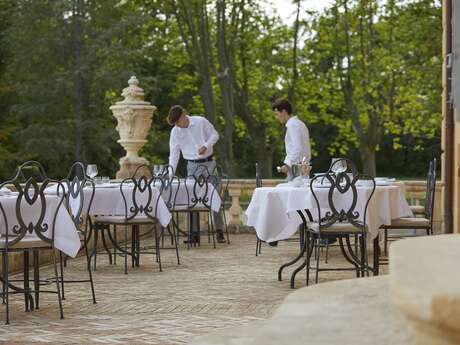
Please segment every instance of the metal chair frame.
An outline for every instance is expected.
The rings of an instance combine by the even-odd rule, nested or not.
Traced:
[[[307,249],[305,256],[306,278],[306,284],[309,285],[310,263],[311,257],[315,249],[319,247],[322,239],[332,235],[338,238],[341,251],[346,260],[354,266],[354,268],[320,268],[320,263],[319,256],[316,257],[315,278],[315,283],[318,283],[319,271],[345,271],[352,270],[356,271],[357,277],[369,276],[369,269],[367,253],[367,232],[366,221],[368,205],[375,191],[376,186],[375,181],[371,176],[358,173],[353,162],[345,158],[342,158],[335,162],[327,173],[315,176],[310,182],[310,189],[314,199],[318,217],[318,231],[313,230],[305,214],[300,211],[298,212],[306,228],[305,244]],[[320,180],[322,181],[326,180],[330,185],[328,192],[328,211],[322,214],[319,199],[314,187],[315,182]],[[358,199],[357,182],[362,180],[368,180],[371,191],[366,201],[362,216],[362,222],[360,213],[356,208]],[[342,195],[351,191],[352,198],[351,202],[347,204],[346,208],[338,207],[334,201],[334,194],[338,193]],[[337,230],[332,232],[326,230],[338,223],[347,223],[358,230],[355,232]],[[346,171],[338,172],[334,172],[334,166],[340,162],[345,162],[347,167]],[[350,235],[358,239],[359,245],[353,250],[350,240]]]
[[[12,179],[0,184],[0,188],[9,185],[13,185],[18,193],[15,210],[16,218],[19,224],[16,224],[10,228],[5,210],[0,201],[0,210],[5,226],[4,247],[0,248],[2,255],[2,282],[3,286],[2,295],[3,302],[6,306],[6,324],[10,323],[9,297],[10,293],[24,293],[26,312],[34,309],[34,300],[31,294],[35,294],[36,308],[40,308],[38,302],[40,293],[56,293],[58,297],[60,319],[64,318],[57,265],[56,252],[54,245],[55,227],[56,218],[60,208],[64,202],[64,187],[60,181],[49,179],[42,165],[36,161],[28,161],[17,167],[15,175]],[[40,250],[52,250],[54,270],[54,279],[56,286],[56,291],[40,290],[39,265],[38,254]],[[24,266],[23,289],[17,287],[12,284],[13,280],[9,278],[8,254],[12,252],[24,252]],[[57,190],[61,192],[56,210],[53,216],[52,225],[44,221],[47,208],[47,201],[44,190],[52,183],[57,185]],[[39,205],[40,209],[38,216],[27,224],[23,217],[22,205],[30,206]],[[34,234],[38,240],[43,241],[43,246],[35,246],[19,248],[15,247],[24,239],[27,234]],[[34,262],[34,290],[29,287],[29,253],[33,252]],[[35,172],[34,176],[25,176],[29,172]],[[44,235],[49,230],[49,236]]]

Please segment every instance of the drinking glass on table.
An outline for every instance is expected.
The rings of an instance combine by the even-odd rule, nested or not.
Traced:
[[[89,164],[87,167],[86,172],[87,176],[88,176],[92,179],[93,179],[97,176],[98,172],[97,165],[93,164]]]
[[[159,165],[159,168],[158,175],[161,176],[163,175],[165,169],[164,165],[160,164],[162,165]]]
[[[154,165],[153,168],[153,176],[156,176],[154,177],[158,176],[159,170],[159,165]]]
[[[347,166],[346,161],[342,158],[333,158],[332,161],[331,166],[331,170],[335,173],[337,174],[345,172],[347,170]]]

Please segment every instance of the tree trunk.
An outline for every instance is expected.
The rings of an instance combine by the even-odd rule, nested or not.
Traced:
[[[362,162],[363,166],[363,173],[375,177],[376,175],[376,153],[375,148],[367,147],[361,147],[360,152]]]
[[[82,26],[83,0],[73,0],[73,27],[72,44],[74,52],[74,95],[73,99],[75,118],[75,161],[81,161],[82,144],[82,121],[83,99],[83,94],[82,90],[83,86],[82,65]]]

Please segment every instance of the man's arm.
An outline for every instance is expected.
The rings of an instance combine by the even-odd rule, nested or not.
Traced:
[[[204,119],[205,132],[208,137],[206,143],[205,142],[205,147],[208,149],[214,146],[217,142],[219,138],[219,134],[218,133],[212,124],[205,118]]]

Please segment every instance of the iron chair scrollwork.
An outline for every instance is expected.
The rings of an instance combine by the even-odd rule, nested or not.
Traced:
[[[176,204],[174,208],[174,213],[185,213],[188,215],[187,220],[187,234],[188,238],[187,245],[189,249],[192,242],[196,245],[196,241],[192,240],[192,226],[190,216],[192,214],[206,213],[208,216],[208,242],[212,240],[214,248],[216,248],[215,232],[212,213],[213,209],[213,202],[217,199],[217,195],[214,195],[215,189],[216,177],[210,173],[206,166],[199,166],[200,170],[196,170],[194,175],[187,176],[184,182],[184,188],[186,195],[186,204]]]
[[[66,263],[66,259],[60,252],[60,279],[62,294],[62,298],[65,299],[65,284],[70,283],[89,283],[93,302],[95,305],[96,299],[94,285],[90,264],[91,261],[88,249],[89,241],[91,237],[90,212],[95,193],[95,186],[93,181],[86,176],[85,172],[86,170],[84,164],[80,162],[75,162],[69,170],[68,176],[61,181],[65,190],[65,205],[78,231],[87,262],[88,279],[80,280],[65,280],[63,262]]]
[[[261,174],[260,167],[258,162],[255,163],[256,177],[256,188],[261,188],[263,185]],[[258,236],[256,232],[256,256],[260,255],[261,254],[262,242],[263,242]]]
[[[119,188],[123,204],[124,211],[122,215],[106,216],[98,216],[94,218],[94,229],[110,229],[110,225],[114,226],[115,232],[118,225],[124,227],[124,249],[111,236],[110,238],[114,246],[121,252],[124,257],[124,273],[127,274],[128,256],[131,256],[132,262],[132,267],[139,266],[141,249],[140,246],[140,226],[143,225],[149,226],[154,236],[154,251],[156,262],[158,262],[159,270],[162,271],[162,266],[160,252],[160,239],[157,226],[158,220],[157,216],[158,212],[159,202],[163,191],[162,189],[164,185],[160,182],[162,177],[147,177],[139,173],[142,171],[150,171],[148,165],[142,165],[137,168],[132,177],[127,178],[122,181]],[[131,246],[128,250],[128,227],[131,227]],[[154,186],[160,184],[160,191]]]
[[[56,219],[59,211],[64,202],[64,187],[60,181],[49,179],[42,165],[35,161],[29,161],[20,165],[17,169],[15,175],[12,179],[1,184],[0,188],[12,184],[18,193],[14,200],[15,205],[14,210],[7,208],[6,201],[0,202],[1,222],[3,222],[0,244],[0,251],[2,255],[2,268],[3,300],[6,305],[6,324],[10,322],[9,299],[10,293],[24,293],[26,311],[34,309],[33,293],[38,306],[39,292],[57,293],[61,320],[63,316],[63,312],[56,255],[54,244]],[[54,275],[53,279],[56,285],[56,291],[40,291],[39,268],[39,257],[38,252],[42,250],[51,250],[54,268]],[[23,290],[11,284],[14,281],[9,279],[9,265],[8,254],[14,252],[24,252],[24,265]],[[29,252],[33,252],[34,264],[33,291],[29,285]],[[52,184],[56,184],[60,195],[45,195],[45,189]]]
[[[315,247],[319,247],[322,239],[332,235],[338,239],[341,251],[346,260],[355,267],[349,268],[320,268],[320,256],[316,257],[315,282],[318,283],[318,276],[320,271],[340,270],[338,271],[355,270],[358,277],[368,275],[369,271],[367,252],[367,234],[368,228],[366,224],[367,211],[369,203],[375,191],[376,185],[373,177],[358,173],[352,161],[344,158],[336,161],[327,173],[315,176],[310,182],[310,190],[313,197],[315,210],[311,210],[313,215],[316,211],[317,222],[309,222],[304,212],[298,212],[306,228],[306,283],[309,284],[310,266],[311,257]],[[352,236],[359,242],[354,250],[350,240]],[[359,200],[362,207],[358,207]],[[364,187],[362,191],[357,190]]]
[[[427,180],[427,185],[426,198],[424,208],[424,217],[406,217],[393,220],[390,225],[384,225],[380,227],[384,230],[385,242],[384,252],[387,253],[388,232],[392,230],[413,230],[411,229],[425,230],[427,235],[433,235],[433,218],[436,188],[436,157],[430,164]]]

